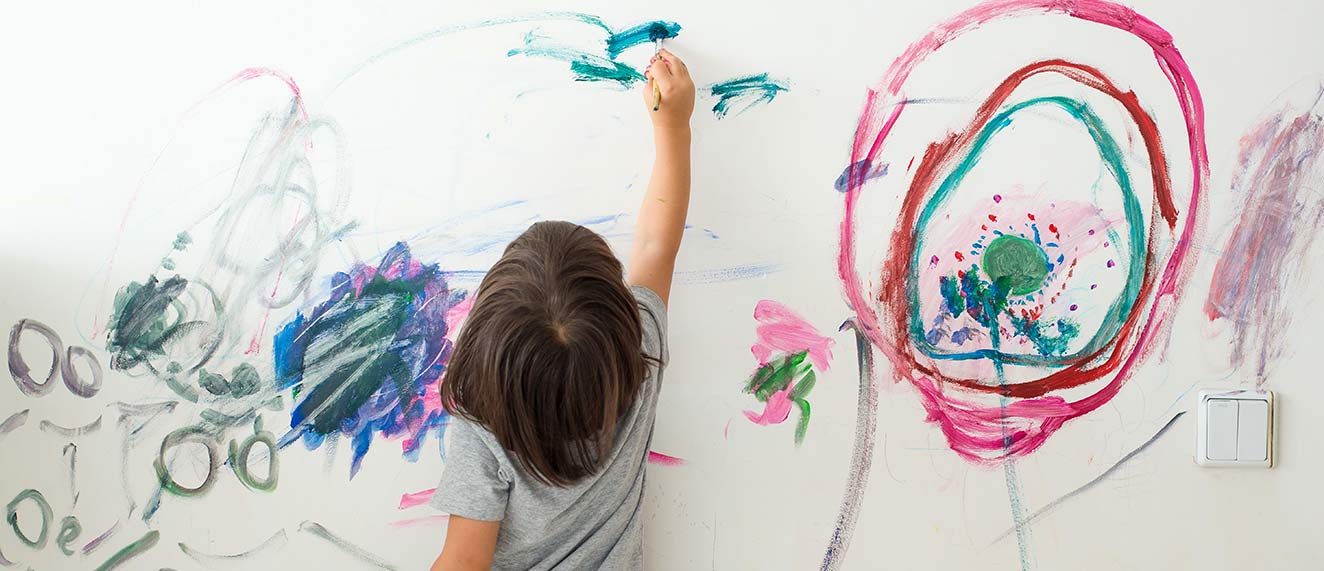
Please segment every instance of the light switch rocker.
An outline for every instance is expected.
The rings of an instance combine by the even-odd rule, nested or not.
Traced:
[[[1206,390],[1200,392],[1197,408],[1197,443],[1196,462],[1202,466],[1224,467],[1268,468],[1273,466],[1274,416],[1274,393],[1270,391],[1237,389],[1233,390]]]

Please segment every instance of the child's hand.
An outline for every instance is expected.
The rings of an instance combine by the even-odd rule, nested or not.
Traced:
[[[649,81],[644,90],[644,99],[655,129],[667,129],[688,128],[695,102],[695,88],[686,66],[678,57],[666,50],[660,50],[645,73]],[[655,85],[660,94],[660,104],[655,111]]]

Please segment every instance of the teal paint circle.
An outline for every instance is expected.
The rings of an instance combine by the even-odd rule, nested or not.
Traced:
[[[1125,166],[1125,155],[1102,121],[1085,102],[1061,96],[1050,96],[1031,99],[1011,106],[991,119],[981,128],[964,157],[941,183],[923,207],[912,229],[914,240],[910,263],[912,269],[905,278],[908,307],[908,333],[912,344],[923,354],[934,359],[953,360],[990,359],[1000,363],[1029,366],[1066,366],[1094,353],[1111,342],[1121,330],[1127,316],[1138,301],[1146,263],[1144,214]],[[1123,289],[1111,304],[1099,327],[1087,343],[1073,354],[1061,356],[1041,356],[1003,353],[1000,349],[953,352],[940,351],[925,338],[924,321],[920,316],[918,269],[928,226],[955,190],[979,161],[987,146],[996,135],[1011,124],[1015,115],[1024,110],[1038,106],[1055,107],[1064,111],[1088,131],[1108,172],[1120,189],[1123,203],[1128,259],[1126,282]]]
[[[1017,236],[1003,235],[990,243],[981,257],[983,271],[987,274],[993,283],[1015,295],[1026,295],[1037,291],[1042,285],[1049,272],[1047,254],[1032,241]]]
[[[270,492],[276,488],[278,480],[279,468],[276,442],[273,433],[266,431],[259,431],[247,439],[240,445],[234,441],[230,441],[229,462],[237,478],[248,488],[257,491]],[[251,473],[248,466],[250,453],[255,444],[262,444],[268,448],[268,458],[269,462],[267,476],[261,479],[254,477]]]
[[[41,493],[34,489],[28,489],[19,493],[7,506],[7,520],[18,539],[28,547],[40,550],[45,546],[53,517],[53,511],[50,505]],[[19,526],[17,510],[19,505],[26,500],[30,500],[36,505],[42,516],[42,524],[37,539],[32,539],[26,536]]]
[[[215,482],[217,468],[219,464],[219,454],[212,441],[212,436],[202,426],[187,426],[169,433],[163,440],[157,457],[153,464],[160,484],[163,490],[175,495],[188,497],[202,494],[208,491]],[[187,442],[196,442],[202,444],[206,447],[209,462],[206,479],[196,487],[190,488],[182,485],[175,481],[171,475],[166,460],[166,454],[169,449]]]

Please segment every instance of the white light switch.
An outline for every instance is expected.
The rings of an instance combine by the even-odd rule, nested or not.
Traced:
[[[1200,392],[1197,408],[1197,463],[1206,466],[1235,467],[1271,467],[1274,462],[1273,444],[1274,438],[1274,392],[1258,390],[1207,390]]]
[[[1206,452],[1205,457],[1210,460],[1221,461],[1233,461],[1237,460],[1238,442],[1238,401],[1230,399],[1211,399],[1206,403],[1207,409]]]
[[[1236,449],[1236,457],[1237,461],[1261,462],[1267,460],[1268,424],[1270,419],[1267,402],[1262,400],[1240,400],[1238,404],[1238,427]]]

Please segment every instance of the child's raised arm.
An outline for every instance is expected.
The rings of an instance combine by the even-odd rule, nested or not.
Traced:
[[[682,238],[688,209],[691,183],[690,130],[689,122],[694,106],[694,84],[684,63],[669,51],[661,50],[650,66],[647,74],[650,80],[644,90],[645,103],[652,119],[655,143],[655,162],[647,190],[640,209],[629,267],[629,284],[645,286],[660,296],[664,303],[668,301],[676,257]],[[660,93],[660,104],[655,108],[654,86]]]

